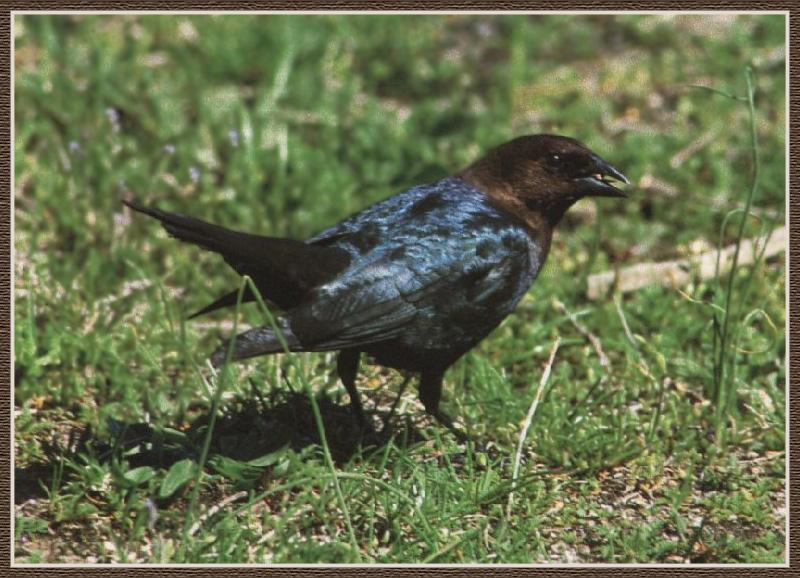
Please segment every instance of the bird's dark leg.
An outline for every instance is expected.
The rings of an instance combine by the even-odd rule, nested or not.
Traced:
[[[356,375],[357,375],[360,357],[360,351],[353,349],[340,350],[337,360],[337,372],[349,395],[351,403],[351,407],[359,428],[363,430],[367,428],[367,423],[355,384]]]
[[[423,371],[420,378],[419,393],[420,399],[425,407],[427,413],[435,417],[438,422],[443,425],[451,431],[461,443],[466,443],[468,439],[467,435],[455,427],[450,417],[438,407],[441,397],[443,375],[443,371]]]

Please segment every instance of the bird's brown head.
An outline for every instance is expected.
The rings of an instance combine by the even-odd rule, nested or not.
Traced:
[[[612,181],[629,182],[622,173],[577,140],[564,136],[541,134],[519,137],[499,146],[461,172],[458,176],[484,191],[499,206],[532,226],[543,219],[551,226],[556,225],[567,209],[583,197],[626,197],[624,193],[614,185]]]

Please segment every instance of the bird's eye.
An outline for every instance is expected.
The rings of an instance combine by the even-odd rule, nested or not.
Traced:
[[[547,155],[546,162],[553,170],[560,174],[571,176],[573,177],[586,172],[586,162],[584,158],[575,154],[574,153],[554,153]]]

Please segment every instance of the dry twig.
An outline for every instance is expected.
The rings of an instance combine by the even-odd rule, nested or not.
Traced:
[[[194,535],[206,521],[226,506],[247,496],[249,492],[241,491],[233,494],[225,498],[215,505],[210,508],[201,516],[198,519],[191,527],[188,534],[190,536]]]
[[[536,393],[526,416],[522,430],[520,435],[515,458],[512,476],[512,489],[508,497],[508,504],[507,509],[508,515],[510,518],[514,497],[514,492],[519,473],[522,451],[532,420],[537,408],[550,375],[554,360],[560,344],[560,337],[557,337],[551,350],[549,358],[542,375]]]
[[[582,324],[578,321],[576,316],[566,308],[566,306],[560,301],[556,300],[555,303],[557,308],[568,316],[569,319],[575,327],[582,335],[588,339],[598,356],[600,363],[604,368],[608,368],[610,365],[610,360],[603,350],[601,342],[599,338],[591,332]]]
[[[587,297],[592,300],[597,300],[608,294],[612,287],[623,293],[631,292],[653,284],[659,284],[671,287],[678,287],[689,283],[695,271],[701,280],[715,277],[718,253],[716,249],[691,258],[655,263],[644,263],[624,268],[617,271],[609,271],[589,276],[587,286]],[[764,252],[764,258],[769,258],[785,250],[787,239],[786,227],[782,227],[773,231],[769,238],[761,237],[742,241],[738,263],[743,266],[753,263],[763,247],[763,242],[767,242]],[[735,244],[723,248],[720,255],[720,273],[725,273],[730,268],[735,250]]]

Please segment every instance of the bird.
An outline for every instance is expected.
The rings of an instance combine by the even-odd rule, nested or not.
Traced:
[[[419,377],[418,394],[425,411],[462,440],[467,438],[440,406],[445,371],[482,340],[507,317],[530,288],[548,257],[554,229],[571,205],[586,197],[626,197],[618,185],[631,182],[617,169],[573,137],[550,134],[523,135],[495,147],[460,171],[431,183],[414,186],[380,201],[303,241],[235,231],[179,213],[169,212],[128,199],[122,201],[131,209],[157,219],[170,236],[220,255],[238,274],[250,277],[260,296],[279,313],[273,322],[236,335],[229,358],[232,362],[280,352],[338,352],[336,370],[350,398],[352,415],[360,429],[369,428],[355,383],[362,358]],[[239,291],[235,289],[193,314],[191,318],[236,304]],[[209,357],[213,366],[220,367],[229,356],[225,342]],[[241,296],[241,303],[257,299],[248,286]]]

